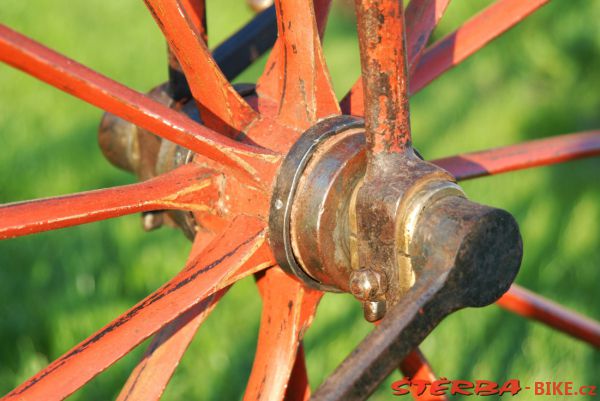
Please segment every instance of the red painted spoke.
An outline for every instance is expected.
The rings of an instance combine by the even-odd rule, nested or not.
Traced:
[[[194,164],[188,164],[171,172],[144,182],[118,187],[98,190],[69,195],[0,205],[0,239],[16,237],[44,231],[88,223],[149,210],[176,209],[195,211],[210,212],[218,200],[218,189],[214,181],[215,173]]]
[[[45,82],[81,99],[127,120],[149,131],[234,169],[235,172],[254,179],[264,171],[269,169],[274,156],[269,151],[236,142],[194,122],[186,116],[87,68],[0,24],[0,60],[9,64]]]
[[[408,80],[403,9],[403,2],[395,0],[356,0],[356,10],[362,73],[362,82],[364,86],[364,101],[367,144],[370,154],[385,154],[401,152],[411,145],[408,93]]]
[[[170,47],[168,47],[169,79],[170,95],[177,101],[190,97],[189,90],[189,85],[185,76],[182,68],[176,56]],[[188,22],[195,27],[204,43],[208,41],[207,31],[206,10],[205,0],[181,0],[182,7],[187,11]]]
[[[286,401],[308,401],[311,393],[308,378],[303,347],[301,342],[296,355],[295,361],[289,380],[284,399]]]
[[[322,52],[319,34],[324,28],[331,0],[322,0],[315,2],[316,14],[319,20],[319,27],[315,18],[315,11],[311,0],[275,0],[279,36],[272,55],[262,76],[258,83],[257,89],[260,96],[270,98],[278,103],[277,119],[286,125],[301,129],[305,129],[323,117],[340,114],[340,109],[331,84],[330,78]]]
[[[431,161],[435,164],[449,171],[459,180],[463,180],[533,167],[553,164],[600,155],[600,131],[589,131],[581,133],[562,135],[484,151],[465,154]]]
[[[278,268],[273,268],[266,271],[258,280],[258,284],[263,300],[263,306],[258,343],[252,370],[243,400],[282,400],[285,394],[285,389],[294,365],[298,348],[303,335],[310,325],[322,293],[305,287],[297,280],[289,276]]]
[[[248,217],[240,216],[233,220],[230,226],[210,244],[198,256],[193,258],[177,276],[131,309],[55,361],[46,368],[7,395],[4,400],[44,400],[48,401],[61,400],[75,391],[99,373],[122,357],[133,348],[166,325],[217,291],[228,286],[243,276],[265,268],[272,264],[272,257],[265,240],[265,227],[262,221]]]
[[[414,380],[423,380],[432,383],[438,379],[425,357],[419,349],[415,349],[401,362],[400,369],[404,375]],[[428,386],[425,392],[419,395],[417,389],[411,387],[413,398],[418,401],[447,401],[447,396],[440,396],[432,395],[430,391],[432,386]]]
[[[315,16],[319,37],[322,42],[328,18],[331,7],[331,0],[313,0],[313,4],[314,8]]]
[[[211,54],[204,40],[203,34],[188,15],[195,14],[190,1],[176,0],[144,0],[166,38],[171,49],[177,58],[188,81],[193,97],[197,101],[203,121],[209,127],[231,136],[244,130],[257,116],[256,112],[246,103],[224,76],[212,58]]]
[[[208,42],[205,0],[180,0],[181,8],[186,11],[187,23],[193,26],[194,31],[198,32],[198,36],[205,44]],[[173,68],[182,73],[184,73],[173,51],[168,47],[169,63],[170,67]]]
[[[207,43],[207,30],[206,11],[206,7],[205,0],[180,0],[181,6],[186,12],[187,17],[190,24],[200,33],[200,37],[202,38],[204,43]]]
[[[118,397],[116,401],[133,401],[137,400],[152,401],[159,400],[178,364],[200,326],[215,307],[218,301],[228,289],[226,288],[208,297],[162,329],[156,334],[139,364],[135,367]]]
[[[444,13],[450,1],[451,0],[412,0],[407,7],[405,17],[406,22],[407,50],[409,70],[411,76],[417,64],[433,30],[437,25]]]
[[[455,31],[429,48],[423,55],[411,80],[411,93],[415,93],[446,71],[460,63],[500,35],[514,26],[550,0],[498,0]]]
[[[410,93],[414,94],[420,90],[436,78],[460,63],[500,35],[514,26],[550,0],[499,0],[468,21],[454,32],[437,42],[427,49],[419,60],[410,80]],[[364,114],[362,82],[359,80],[341,102],[342,109],[345,114],[360,115]]]
[[[117,401],[128,401],[141,400],[148,401],[160,399],[178,364],[200,326],[212,311],[218,302],[230,287],[226,287],[211,295],[164,327],[154,335],[153,339],[139,363],[133,370],[118,397]],[[206,246],[197,234],[189,256],[190,260],[197,258]]]
[[[600,348],[600,323],[569,310],[555,303],[529,291],[517,285],[513,284],[510,290],[497,301],[497,304],[503,308],[527,318],[536,320],[545,324],[553,328],[589,343],[595,347]]]

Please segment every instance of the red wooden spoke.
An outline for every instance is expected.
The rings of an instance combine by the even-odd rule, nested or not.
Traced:
[[[272,256],[265,241],[265,223],[252,217],[239,216],[232,221],[231,225],[210,244],[196,257],[189,261],[183,270],[173,279],[115,320],[59,358],[43,370],[7,395],[3,400],[61,400],[79,388],[99,373],[119,359],[137,345],[188,310],[219,290],[226,287],[243,276],[268,267],[272,264]]]
[[[118,397],[117,401],[126,401],[142,400],[147,401],[160,399],[173,374],[199,327],[212,311],[218,302],[230,287],[227,287],[211,295],[167,325],[154,335],[153,339],[139,363],[133,370]],[[204,239],[200,239],[197,234],[190,252],[189,259],[195,259],[205,248]]]
[[[433,163],[449,171],[459,180],[469,179],[539,166],[559,163],[567,161],[600,155],[600,130],[572,134],[562,135],[484,151],[463,154],[456,156],[434,160]]]
[[[43,81],[94,105],[125,119],[149,131],[234,169],[235,173],[254,179],[261,175],[269,175],[272,169],[271,165],[277,158],[269,151],[234,141],[196,123],[188,117],[83,66],[0,24],[0,60],[5,62]]]
[[[263,74],[259,79],[257,86],[262,95],[275,99],[279,97],[277,94],[278,84],[282,78],[271,72],[271,70],[276,70],[275,65],[283,61],[280,57],[278,53],[280,49],[279,45],[281,41],[279,38],[274,45],[272,51],[266,64],[268,66]],[[313,7],[318,34],[321,41],[322,41],[328,18],[331,7],[331,0],[313,0]],[[278,35],[280,35],[279,30],[279,23],[278,26]]]
[[[202,38],[204,43],[207,43],[207,30],[206,11],[206,7],[205,0],[180,0],[182,7],[186,12],[187,17],[190,24],[200,33],[200,37]]]
[[[395,0],[356,0],[357,25],[361,58],[362,78],[364,90],[365,124],[368,150],[370,154],[384,154],[402,152],[411,145],[408,93],[408,82],[403,9],[403,2]]]
[[[184,10],[186,10],[189,23],[194,26],[200,35],[199,36],[204,43],[208,43],[208,33],[206,25],[206,2],[203,0],[181,0],[181,4]],[[171,48],[168,48],[169,63],[169,67],[183,75],[183,70]],[[170,75],[170,85],[188,85],[187,81],[179,83],[179,74],[176,79],[173,75]],[[171,88],[171,90],[177,90],[177,88]]]
[[[427,49],[419,60],[410,80],[410,93],[414,94],[445,72],[460,63],[503,33],[514,26],[550,0],[499,0],[468,21],[455,31]],[[364,115],[363,88],[360,79],[341,102],[342,109],[345,114]]]
[[[68,195],[0,205],[0,239],[16,237],[54,229],[62,228],[150,210],[175,209],[210,212],[218,200],[218,190],[215,180],[215,173],[195,164],[188,164],[162,176],[134,184]]]
[[[412,0],[407,7],[405,15],[407,43],[407,57],[409,69],[409,75],[411,76],[423,51],[426,46],[432,31],[437,25],[444,13],[450,1],[451,0]]]
[[[233,136],[242,131],[257,117],[257,113],[246,103],[224,76],[212,58],[211,54],[204,40],[203,34],[188,16],[195,13],[193,9],[188,9],[191,5],[191,1],[173,0],[144,0],[165,36],[171,49],[177,58],[188,81],[192,94],[198,105],[204,124],[225,134]]]
[[[436,376],[428,362],[422,353],[419,349],[415,349],[401,362],[400,369],[404,375],[414,380],[424,380],[431,383],[437,380]],[[428,386],[425,392],[419,395],[416,388],[410,388],[414,399],[418,401],[447,401],[447,396],[438,396],[432,395],[430,391],[431,386]]]
[[[218,301],[227,292],[226,288],[208,297],[159,331],[154,337],[139,364],[135,367],[118,397],[116,401],[134,401],[138,400],[151,401],[159,400],[178,364],[200,326],[215,307]]]
[[[415,93],[446,71],[455,66],[497,37],[514,26],[550,0],[499,0],[468,21],[457,30],[427,49],[420,61],[411,82],[411,93]]]
[[[329,13],[331,8],[331,0],[313,0],[313,4],[314,8],[316,22],[320,40],[323,41],[324,34],[328,18]]]
[[[268,59],[265,70],[257,83],[257,92],[264,98],[268,98],[271,100],[276,100],[280,98],[280,88],[282,80],[282,76],[276,73],[281,71],[280,63],[283,63],[283,58],[280,54],[281,46],[281,40],[276,40]],[[313,3],[317,28],[321,40],[322,40],[331,6],[331,0],[314,0]]]
[[[319,34],[324,27],[331,0],[321,0],[315,3],[320,26],[315,19],[315,11],[311,0],[275,0],[279,36],[272,55],[262,76],[258,82],[257,89],[260,96],[266,97],[278,103],[277,118],[282,123],[302,130],[307,128],[319,119],[327,116],[340,114],[339,106],[332,87],[330,78],[322,52]]]
[[[497,304],[503,308],[527,318],[533,319],[588,343],[600,349],[600,324],[596,321],[592,320],[529,291],[517,285],[513,284],[508,292],[497,301]]]
[[[285,394],[285,389],[294,365],[298,348],[304,333],[311,324],[318,303],[322,295],[321,292],[304,287],[297,279],[291,277],[278,268],[268,269],[257,281],[263,300],[263,307],[258,342],[253,367],[243,400],[282,400]]]
[[[284,400],[287,401],[308,401],[311,393],[308,378],[303,347],[301,342],[296,355],[295,361],[286,390]]]

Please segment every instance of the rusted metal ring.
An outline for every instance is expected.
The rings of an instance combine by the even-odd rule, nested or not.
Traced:
[[[271,200],[269,223],[270,236],[269,241],[274,255],[279,265],[288,273],[301,279],[310,286],[317,289],[339,292],[338,289],[324,285],[307,274],[297,262],[293,252],[290,231],[290,222],[293,202],[299,181],[309,161],[321,143],[335,135],[346,130],[364,127],[364,120],[357,117],[344,115],[329,118],[319,122],[304,132],[291,148],[283,162],[277,177]]]

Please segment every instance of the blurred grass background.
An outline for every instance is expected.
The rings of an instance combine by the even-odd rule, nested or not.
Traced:
[[[560,134],[600,127],[600,1],[565,1],[552,3],[411,99],[414,144],[427,159]],[[177,232],[168,228],[144,234],[137,215],[0,243],[0,394],[7,392],[172,277],[184,263],[190,244]],[[600,159],[591,159],[463,183],[471,199],[510,210],[520,222],[526,255],[517,282],[593,318],[600,319]],[[96,128],[102,112],[2,64],[0,74],[0,203],[130,183],[134,178],[106,163],[96,143]],[[463,380],[519,378],[524,386],[537,381],[573,381],[577,384],[599,384],[600,353],[569,337],[492,307],[463,311],[450,316],[421,346],[440,376]],[[141,1],[3,0],[0,9],[1,22],[139,91],[146,91],[166,78],[165,46],[160,34]],[[253,359],[260,312],[260,301],[251,279],[237,284],[201,329],[166,391],[165,400],[233,400],[242,394]],[[316,387],[372,328],[362,320],[359,305],[346,295],[327,295],[305,340],[311,384]],[[336,90],[341,97],[360,74],[351,6],[336,3],[326,34],[324,48]],[[210,45],[216,45],[252,15],[242,0],[208,0]],[[141,346],[71,398],[75,400],[105,400],[114,398],[145,347]],[[441,37],[491,2],[486,0],[453,0],[433,39]],[[392,399],[389,383],[401,377],[396,372],[371,399]],[[237,81],[254,82],[263,66],[261,62],[244,73]],[[514,399],[529,399],[525,391]]]

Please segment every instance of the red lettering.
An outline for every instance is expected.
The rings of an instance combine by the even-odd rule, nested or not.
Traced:
[[[596,386],[581,386],[579,390],[579,394],[582,395],[596,396]],[[585,391],[585,389],[589,389],[589,391]]]
[[[391,384],[391,387],[393,391],[393,394],[398,396],[403,395],[409,394],[410,393],[409,389],[402,387],[406,386],[410,387],[410,380],[406,377],[403,378],[403,379],[396,381]]]
[[[474,388],[474,384],[473,383],[469,381],[459,380],[454,380],[453,382],[452,380],[451,391],[451,395],[461,394],[462,395],[472,395],[472,392],[468,390]]]
[[[466,380],[455,380],[451,381],[444,377],[432,382],[421,379],[412,380],[405,376],[403,379],[393,382],[391,386],[394,395],[398,396],[412,393],[415,396],[423,396],[426,392],[433,397],[445,396],[449,391],[452,396],[458,395],[469,396],[473,395],[484,396],[496,395],[501,396],[508,392],[513,396],[518,395],[523,389],[518,379],[509,379],[500,386],[499,384],[488,380],[478,380],[474,382]],[[570,396],[579,395],[597,396],[597,386],[586,386],[574,387],[573,381],[561,382],[543,382],[535,381],[533,387],[534,395]],[[528,391],[532,387],[527,387]]]
[[[507,381],[506,381],[503,385],[498,391],[498,395],[502,396],[505,392],[510,392],[513,396],[518,394],[521,390],[519,380],[515,379],[511,379]]]
[[[483,396],[487,396],[494,395],[498,393],[498,385],[494,382],[487,380],[477,380],[476,383],[475,389],[474,391],[476,395]]]
[[[436,396],[441,396],[445,395],[445,394],[448,389],[447,385],[451,382],[445,378],[440,378],[440,380],[438,380],[434,381],[431,385],[430,392],[431,395]]]
[[[412,385],[416,387],[416,394],[420,396],[421,395],[426,391],[427,386],[431,384],[428,380],[417,379],[412,381]]]
[[[572,388],[573,384],[572,382],[565,382],[564,388],[565,394],[566,395],[571,396],[569,395],[574,395],[573,391],[572,393],[573,386]]]
[[[552,385],[552,395],[564,395],[561,389],[563,382],[553,382]]]
[[[544,393],[544,383],[542,382],[535,382],[534,385],[534,394],[537,395],[543,395]]]

